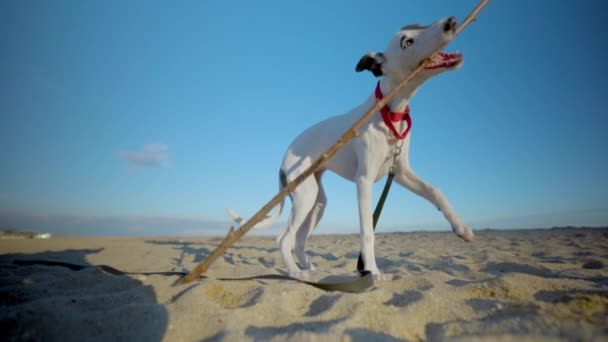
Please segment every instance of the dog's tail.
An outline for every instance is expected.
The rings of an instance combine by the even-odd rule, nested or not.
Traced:
[[[260,222],[253,226],[254,229],[260,229],[267,228],[273,225],[277,221],[281,214],[283,210],[284,204],[284,200],[282,200],[279,205],[277,209],[275,209],[272,215],[268,216]],[[238,225],[242,225],[245,221],[240,215],[233,210],[229,209],[226,209],[228,214]],[[287,184],[285,172],[281,169],[279,173],[279,190],[280,192]]]

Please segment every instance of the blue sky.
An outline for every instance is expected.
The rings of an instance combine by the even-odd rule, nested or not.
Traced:
[[[362,102],[373,90],[377,80],[370,74],[353,71],[358,59],[367,51],[382,51],[394,31],[408,23],[428,23],[451,14],[462,20],[477,1],[386,1],[376,4],[366,1],[263,1],[182,1],[173,3],[146,1],[4,1],[0,5],[1,58],[0,69],[0,144],[5,148],[0,173],[0,225],[67,234],[102,235],[209,235],[227,229],[225,207],[230,207],[249,217],[277,192],[277,171],[287,145],[303,129],[329,116],[343,113]],[[510,228],[608,224],[608,143],[606,110],[608,55],[604,42],[606,5],[601,1],[493,1],[447,50],[460,50],[466,58],[462,69],[436,77],[423,85],[411,103],[413,120],[411,162],[418,175],[443,191],[464,220],[476,228]],[[393,188],[380,223],[383,232],[448,228],[442,216],[428,202],[397,186]],[[318,232],[358,233],[354,185],[328,173],[323,179],[330,202]],[[376,184],[376,199],[382,185]]]

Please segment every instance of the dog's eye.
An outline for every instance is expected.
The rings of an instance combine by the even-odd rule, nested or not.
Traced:
[[[414,39],[412,38],[408,38],[405,36],[403,36],[401,40],[401,45],[402,49],[406,49],[405,48],[410,46],[414,43]]]

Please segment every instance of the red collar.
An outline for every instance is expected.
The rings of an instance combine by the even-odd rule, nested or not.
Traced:
[[[387,104],[380,109],[380,112],[384,122],[388,127],[395,137],[399,140],[405,139],[410,131],[412,124],[410,113],[410,109],[409,105],[406,107],[404,112],[391,112]],[[407,126],[406,130],[402,133],[398,132],[394,124],[396,122],[402,121],[403,120],[407,121]],[[379,81],[375,90],[375,96],[377,101],[381,100],[383,97],[380,87],[380,83]]]

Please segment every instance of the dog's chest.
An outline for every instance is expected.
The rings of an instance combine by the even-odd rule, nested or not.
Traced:
[[[379,180],[386,176],[389,172],[391,168],[396,161],[396,153],[401,155],[402,151],[397,147],[397,144],[390,144],[386,150],[388,150],[381,162],[375,181]]]

